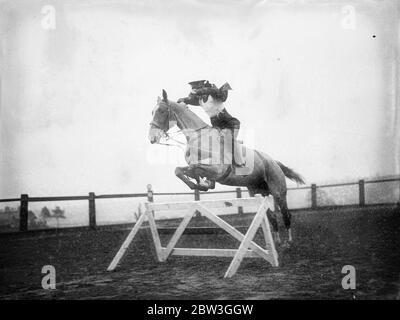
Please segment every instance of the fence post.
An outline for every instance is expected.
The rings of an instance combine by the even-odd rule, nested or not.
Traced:
[[[27,194],[21,194],[20,208],[19,217],[19,230],[22,231],[27,231],[28,229],[28,204],[29,198]]]
[[[95,194],[94,192],[90,192],[89,195],[89,227],[92,229],[96,229],[96,218],[95,199]]]
[[[317,188],[316,184],[312,184],[311,187],[311,207],[312,209],[316,209],[317,207]]]
[[[200,199],[200,193],[198,189],[195,189],[194,191],[194,195],[195,201],[199,201]]]
[[[360,181],[359,179],[359,206],[365,206],[365,182],[362,178]]]
[[[195,201],[199,201],[200,199],[200,191],[197,189],[195,189],[194,192],[194,197]],[[194,216],[196,217],[200,217],[201,216],[201,212],[197,210],[196,211]]]
[[[238,198],[242,198],[242,192],[241,188],[236,188],[236,197]],[[238,214],[243,214],[243,208],[244,207],[240,206],[238,208]]]
[[[147,186],[147,196],[148,202],[152,202],[154,201],[153,194],[152,186],[153,185],[149,184]]]
[[[153,185],[149,184],[147,186],[147,198],[148,202],[154,202],[154,196],[152,188],[152,186]],[[152,211],[152,216],[155,217],[154,211]]]

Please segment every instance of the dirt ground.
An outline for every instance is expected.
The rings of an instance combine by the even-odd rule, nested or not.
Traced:
[[[398,299],[400,288],[400,209],[396,206],[375,208],[305,211],[293,212],[293,230],[294,242],[290,248],[278,247],[280,267],[274,268],[261,259],[245,259],[236,275],[230,279],[224,279],[223,275],[230,263],[230,258],[200,257],[172,257],[165,263],[156,263],[149,230],[143,230],[133,242],[127,254],[116,271],[106,272],[107,267],[129,231],[128,229],[100,229],[95,231],[83,230],[5,235],[0,235],[0,299],[355,299]],[[223,247],[236,248],[239,243],[228,235],[219,234],[185,235],[179,243],[179,247]],[[53,265],[56,270],[57,290],[44,290],[41,286],[42,276],[41,270],[43,265]],[[356,290],[344,290],[341,285],[343,265],[353,265],[356,270]],[[171,235],[163,233],[162,240],[164,245]],[[262,236],[259,232],[256,240],[262,245]]]

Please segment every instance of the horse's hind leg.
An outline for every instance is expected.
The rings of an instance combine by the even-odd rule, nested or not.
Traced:
[[[278,208],[277,202],[274,195],[274,205],[275,207],[273,212],[269,207],[266,212],[267,216],[269,222],[272,227],[272,231],[273,237],[275,242],[279,244],[281,243],[279,232],[277,216]],[[268,196],[270,194],[267,185],[265,185],[263,189],[256,189],[248,186],[249,195],[253,198],[256,193],[260,193],[264,196]]]
[[[273,213],[268,207],[267,212],[267,216],[269,221],[272,226],[274,239],[277,244],[281,243],[281,239],[280,238],[278,224],[277,217],[277,213],[278,209],[276,201],[274,201],[275,206],[275,210]]]
[[[287,203],[286,196],[281,196],[283,197],[278,197],[274,198],[278,205],[279,205],[285,227],[288,233],[288,241],[291,242],[292,242],[291,226],[291,214],[288,209]]]

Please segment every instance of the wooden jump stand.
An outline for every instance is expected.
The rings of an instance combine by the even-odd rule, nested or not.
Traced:
[[[234,257],[224,277],[227,278],[232,277],[238,269],[244,257],[262,258],[269,262],[273,266],[278,267],[278,258],[273,239],[271,234],[270,227],[266,212],[268,208],[273,210],[274,206],[272,197],[264,197],[257,195],[253,198],[239,198],[224,200],[211,200],[170,203],[158,203],[148,202],[145,204],[146,210],[137,221],[116,255],[106,270],[111,271],[115,269],[142,225],[147,217],[155,247],[158,261],[165,262],[170,255],[191,256],[203,256]],[[241,242],[238,249],[210,249],[188,248],[175,248],[175,246],[197,210],[199,212],[235,238]],[[246,206],[247,205],[258,205],[258,210],[253,219],[245,235],[223,220],[210,210],[212,208],[218,208]],[[166,247],[162,247],[153,214],[153,211],[162,210],[184,210],[188,210],[186,214],[170,240]],[[257,231],[261,225],[266,245],[266,250],[255,243],[253,239]]]

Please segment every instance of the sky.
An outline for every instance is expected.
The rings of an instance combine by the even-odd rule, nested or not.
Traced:
[[[0,198],[17,197],[23,192],[33,196],[68,195],[145,192],[147,184],[151,183],[156,192],[174,192],[187,191],[186,186],[174,176],[174,167],[186,165],[180,148],[149,144],[148,133],[151,113],[163,88],[173,100],[187,95],[190,88],[187,82],[206,78],[219,86],[228,81],[232,88],[226,103],[227,110],[242,121],[240,136],[246,145],[259,149],[302,174],[308,183],[352,181],[358,178],[399,174],[399,131],[400,119],[398,111],[398,6],[396,1],[283,1],[138,1],[74,1],[4,1],[0,2],[1,71],[0,88]],[[209,121],[200,107],[191,107],[204,121]]]

